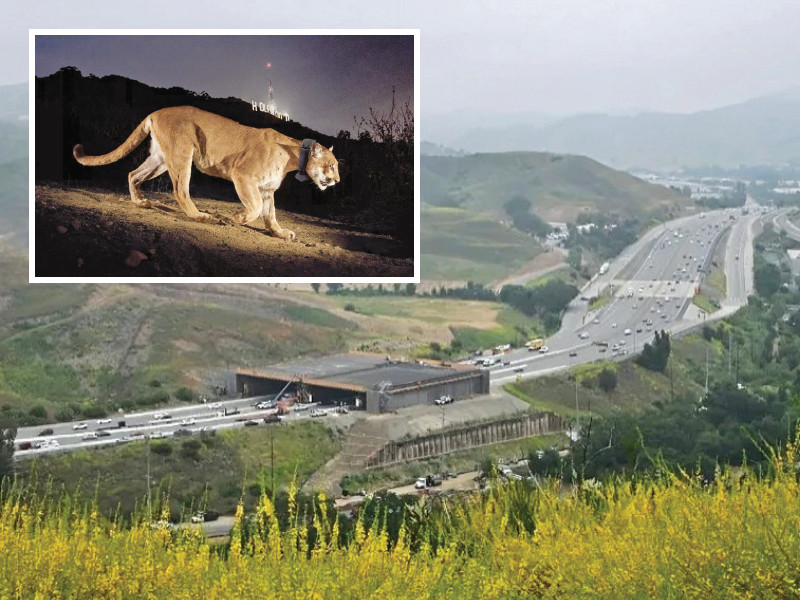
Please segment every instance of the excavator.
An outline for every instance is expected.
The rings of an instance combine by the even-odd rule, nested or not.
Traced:
[[[288,385],[278,395],[277,410],[277,414],[282,415],[289,414],[295,404],[304,405],[309,405],[312,401],[312,396],[302,378],[298,377],[290,381]],[[293,394],[283,392],[293,382],[298,383]]]

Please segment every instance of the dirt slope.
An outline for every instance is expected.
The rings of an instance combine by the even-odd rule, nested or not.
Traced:
[[[157,207],[149,210],[135,207],[127,195],[84,189],[37,186],[35,193],[35,276],[92,277],[409,277],[414,275],[413,259],[403,255],[400,245],[390,237],[363,232],[337,222],[278,210],[277,217],[282,227],[296,231],[296,241],[289,242],[268,236],[261,221],[245,226],[234,225],[230,219],[242,208],[240,204],[199,197],[193,198],[199,209],[217,217],[218,222],[206,224],[194,222],[185,215],[169,193],[150,193],[147,198],[159,201]]]

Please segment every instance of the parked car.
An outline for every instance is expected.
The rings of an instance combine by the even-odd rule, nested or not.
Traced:
[[[328,415],[327,411],[322,409],[313,409],[310,414],[311,417],[324,417]]]
[[[427,487],[426,478],[427,477],[418,477],[414,485],[415,489],[424,489]]]
[[[257,426],[259,422],[251,419],[250,420],[246,420],[244,423],[244,426],[247,427]]]

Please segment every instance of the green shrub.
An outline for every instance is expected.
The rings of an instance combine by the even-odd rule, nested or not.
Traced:
[[[176,399],[186,402],[190,402],[194,400],[194,393],[190,388],[186,387],[181,387],[176,391],[174,395]]]
[[[151,452],[158,455],[163,456],[168,456],[172,454],[173,448],[171,444],[164,442],[151,442],[150,447]]]

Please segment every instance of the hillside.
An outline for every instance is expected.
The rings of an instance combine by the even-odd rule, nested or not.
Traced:
[[[675,169],[681,167],[764,165],[800,164],[800,90],[792,90],[720,108],[688,114],[643,113],[632,116],[615,116],[603,114],[576,115],[540,125],[520,123],[497,126],[478,126],[443,142],[472,152],[539,151],[580,154],[619,168]]]
[[[155,88],[129,78],[113,75],[103,77],[85,76],[73,67],[64,67],[55,73],[35,79],[35,180],[37,184],[88,188],[128,196],[128,173],[137,168],[149,154],[149,144],[143,142],[127,156],[109,165],[86,167],[78,163],[71,154],[74,144],[82,143],[87,154],[101,154],[119,146],[150,113],[166,107],[191,106],[226,117],[246,127],[273,129],[296,140],[311,138],[328,147],[334,146],[341,181],[323,192],[310,181],[300,182],[291,174],[285,177],[274,197],[277,208],[327,220],[336,220],[342,227],[393,237],[404,257],[413,257],[414,231],[413,165],[413,154],[401,140],[391,145],[372,129],[375,123],[367,122],[365,132],[374,134],[372,139],[334,138],[313,130],[295,121],[279,119],[268,113],[253,110],[251,103],[233,97],[218,98],[177,87]],[[206,198],[231,203],[231,212],[240,210],[240,201],[231,182],[221,178],[205,175],[193,168],[190,178],[190,195],[196,195],[199,189]],[[145,196],[150,191],[172,191],[170,176],[163,174],[142,185]],[[191,234],[181,238],[184,244],[192,244]],[[282,274],[308,276],[302,270]],[[375,276],[367,270],[357,276]],[[346,276],[341,272],[329,274]],[[409,126],[413,132],[413,118]]]
[[[9,86],[0,86],[0,215],[0,237],[5,243],[26,248],[28,237],[28,124],[27,115],[28,111],[27,84]]]
[[[532,201],[532,210],[546,221],[573,221],[580,212],[600,212],[635,217],[645,222],[649,217],[663,216],[681,208],[687,201],[666,188],[649,184],[624,172],[613,170],[585,156],[560,155],[537,152],[508,152],[492,154],[477,154],[461,157],[423,156],[421,162],[422,201],[431,205],[455,207],[507,217],[503,204],[519,195]]]

